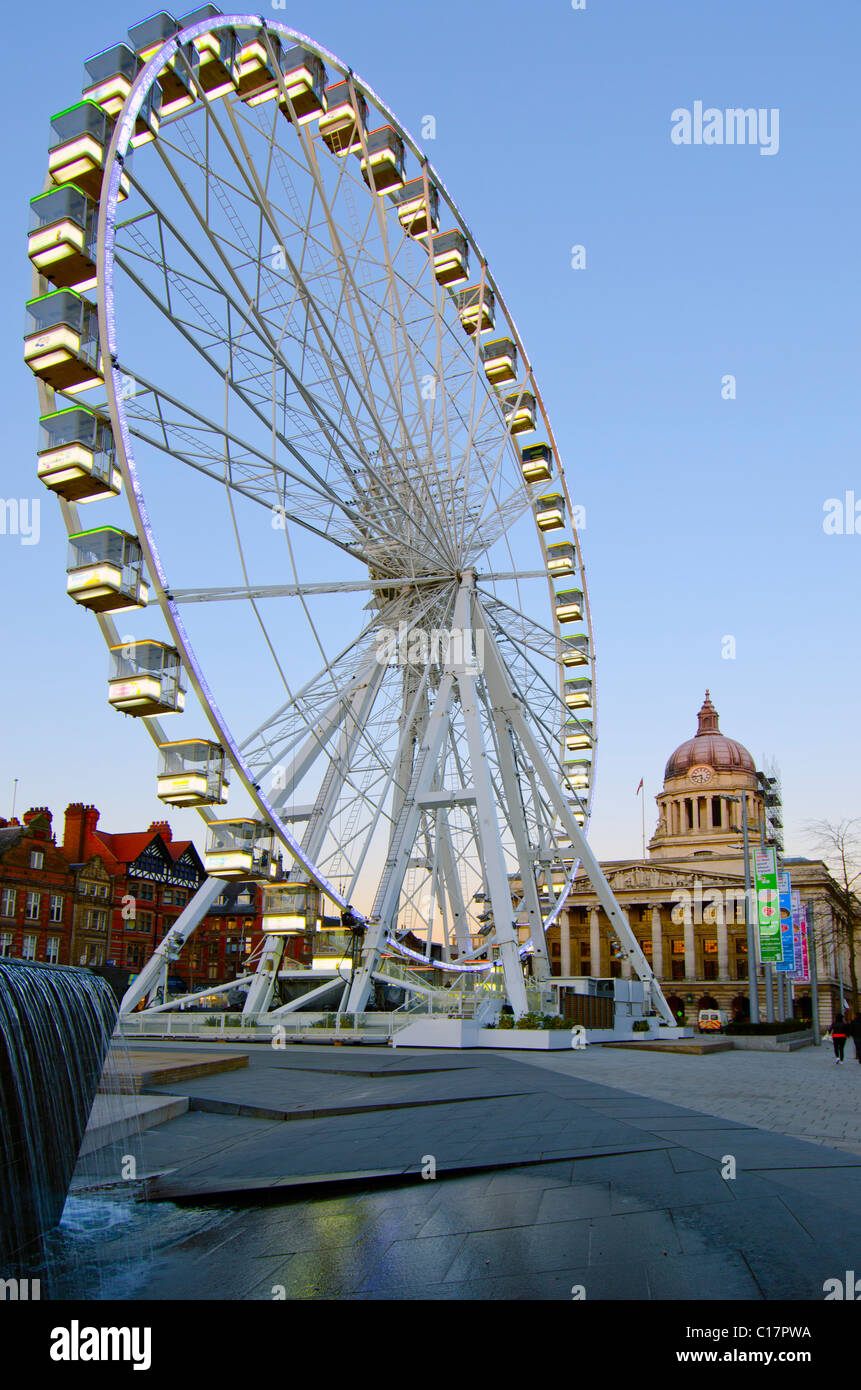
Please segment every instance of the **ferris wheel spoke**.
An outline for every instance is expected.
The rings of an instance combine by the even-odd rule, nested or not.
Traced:
[[[338,266],[344,278],[345,297],[358,302],[361,308],[367,296],[359,295],[353,278],[349,276],[348,262],[319,170],[313,145],[306,133],[305,137],[309,160],[314,170],[317,190],[328,211],[329,223]],[[389,293],[395,304],[396,314],[390,314],[393,336],[398,328],[405,343],[411,344],[411,332],[406,321],[398,288],[400,284],[418,293],[406,280],[401,281],[393,269],[393,262],[387,239],[388,231],[379,197],[376,201],[378,218],[381,225],[381,240],[385,248],[385,263],[389,279]],[[377,319],[370,327],[367,338],[373,345],[384,371],[388,398],[398,406],[402,395],[385,367],[384,356],[380,351],[378,329],[386,305],[381,298]],[[414,388],[419,420],[424,429],[427,447],[431,446],[431,435],[422,402],[423,398],[415,370],[414,354],[408,350],[404,355],[408,362]],[[405,415],[401,409],[400,418],[405,437],[414,457],[418,457],[414,439]],[[358,342],[362,341],[354,317],[352,319]],[[402,248],[408,240],[402,232],[399,243]],[[397,343],[393,339],[393,354],[397,364]],[[415,495],[412,479],[408,477],[407,481]],[[370,377],[366,374],[366,386],[371,387]]]
[[[340,445],[333,436],[335,425],[291,370],[271,337],[261,333],[257,309],[252,306],[253,318],[227,294],[223,287],[191,249],[176,228],[170,224],[161,210],[154,207],[163,239],[163,225],[168,225],[171,233],[200,267],[201,271],[208,274],[211,287],[224,298],[227,312],[233,311],[240,316],[246,328],[258,337],[266,351],[260,355],[260,367],[256,367],[253,360],[248,361],[248,350],[233,344],[231,356],[246,362],[249,373],[245,385],[256,382],[262,374],[262,369],[277,358],[280,366],[300,390],[300,394],[306,406],[310,409],[315,429],[323,431],[336,455],[341,458],[342,470],[347,467],[340,453],[341,445],[348,450],[354,450],[357,446],[343,433]],[[206,226],[204,216],[186,189],[183,189],[187,202],[240,292],[249,299],[232,267]],[[214,344],[222,340],[222,331],[218,322],[208,315],[195,294],[194,299],[201,316],[210,320],[209,336]],[[163,302],[150,295],[171,321],[183,331],[182,322],[172,310],[168,292]],[[182,278],[175,269],[168,270],[166,255],[162,249],[161,262],[166,286],[170,283],[169,277]],[[235,390],[250,404],[248,389],[242,391],[243,383],[231,368],[231,379]],[[307,458],[300,455],[282,435],[281,442],[286,444],[313,477],[313,472]],[[176,182],[182,183],[163,151],[162,157]],[[342,505],[336,490],[329,488],[334,505]],[[337,382],[337,376],[330,364],[330,378]],[[201,344],[201,349],[212,365],[211,356]],[[257,392],[261,400],[266,399],[266,393]],[[152,259],[152,263],[158,265],[158,253]],[[140,238],[140,229],[135,226],[136,235]],[[190,292],[186,283],[184,289],[187,296]],[[390,533],[389,538],[394,541],[394,535]],[[142,288],[139,278],[134,277]]]
[[[423,456],[417,449],[401,405],[400,394],[395,388],[378,347],[377,325],[382,313],[381,309],[376,323],[365,318],[366,338],[362,339],[353,309],[354,302],[364,311],[365,298],[359,295],[354,279],[350,275],[339,239],[335,246],[337,263],[343,277],[343,303],[347,306],[348,316],[357,345],[361,346],[366,341],[375,345],[376,362],[382,371],[386,402],[395,409],[405,451],[415,461]],[[390,440],[387,461],[393,471],[391,479],[384,479],[387,498],[397,498],[397,484],[403,484],[407,495],[416,504],[437,541],[438,554],[443,533],[442,518],[427,487],[427,474],[419,468],[406,466],[401,450]],[[366,353],[358,358],[362,372],[366,407],[370,401],[376,401],[379,393],[375,391]],[[330,227],[334,242],[338,238],[330,214]],[[454,557],[446,550],[441,550],[452,567]]]
[[[223,425],[217,425],[190,406],[181,403],[163,389],[139,375],[135,379],[135,398],[127,408],[131,434],[152,447],[238,493],[270,511],[279,511],[286,520],[330,541],[348,554],[354,553],[346,542],[334,535],[328,523],[337,504],[330,491],[295,473]],[[191,424],[169,418],[162,407],[164,402],[187,417]],[[149,411],[143,403],[143,397],[150,394],[155,406]],[[157,426],[159,434],[145,433],[144,423]],[[315,515],[321,524],[315,527],[309,517]],[[212,446],[204,448],[205,438],[211,438]]]
[[[353,554],[357,550],[356,533],[361,534],[362,527],[370,524],[367,515],[360,515],[332,489],[325,482],[287,436],[281,430],[275,430],[276,438],[307,471],[311,478],[320,489],[324,489],[333,509],[339,511],[353,523],[346,536],[352,538]],[[214,371],[219,371],[208,351],[175,318],[171,318],[166,306],[153,295],[150,290],[131,270],[119,254],[115,259],[138,287],[173,324],[203,358]],[[382,526],[375,520],[377,530],[376,541],[378,545],[384,542],[404,546],[419,557],[424,557],[421,548]],[[259,408],[249,398],[235,378],[228,376],[232,388],[254,414],[269,427]],[[297,524],[307,525],[300,516],[296,516]],[[272,467],[277,469],[278,465],[273,462]],[[344,546],[350,542],[345,539]]]
[[[218,602],[257,598],[387,591],[400,588],[406,589],[438,583],[447,579],[448,575],[435,575],[394,579],[351,581],[303,581],[299,584],[286,585],[229,586],[220,588],[172,589],[171,596],[176,603]]]
[[[282,247],[286,262],[294,279],[298,278],[298,269],[290,257],[265,195],[265,190],[261,185],[255,166],[247,148],[232,106],[228,106],[228,113],[246,161],[245,165],[240,164],[235,151],[229,146],[230,153],[237,162],[241,172],[253,191],[268,225]],[[325,318],[319,311],[315,317],[315,334],[318,348],[324,356],[329,357],[329,349],[323,346],[322,335],[325,331]],[[379,416],[374,414],[374,424],[380,439],[391,451],[393,457],[397,458],[397,452],[392,441],[388,439]],[[352,380],[352,372],[341,354],[339,368]],[[339,373],[330,369],[331,380],[338,385]],[[321,197],[325,201],[319,179],[317,184]],[[364,301],[357,295],[358,302],[364,312]],[[313,303],[313,297],[308,292],[308,302]],[[343,259],[339,256],[339,270],[343,264]],[[364,363],[364,356],[359,358]]]

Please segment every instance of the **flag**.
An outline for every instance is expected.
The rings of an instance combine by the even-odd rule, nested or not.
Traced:
[[[642,778],[641,778],[640,782],[636,790],[635,795],[639,794],[640,790],[644,787],[644,782]]]

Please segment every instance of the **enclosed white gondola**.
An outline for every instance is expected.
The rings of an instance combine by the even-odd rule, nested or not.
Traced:
[[[67,592],[79,604],[95,612],[116,612],[145,606],[148,600],[148,588],[142,577],[143,562],[141,546],[137,538],[115,527],[107,526],[72,534],[69,538],[69,552]]]
[[[159,746],[160,764],[157,782],[157,797],[167,804],[179,807],[197,807],[227,803],[228,796],[228,776],[225,751],[219,744],[208,740],[198,739],[165,743]]]
[[[91,101],[82,101],[52,117],[50,123],[53,139],[48,155],[48,172],[55,185],[73,183],[96,203],[101,195],[105,158],[115,124],[104,110]],[[120,177],[118,197],[126,198],[129,187],[128,176],[123,172]]]
[[[193,44],[185,44],[176,49],[158,75],[158,83],[161,90],[161,116],[165,118],[175,115],[193,105],[198,96],[198,87],[195,79],[199,65],[199,56]],[[138,57],[144,64],[153,58],[166,41],[180,30],[177,20],[165,12],[159,12],[129,29],[129,39]]]
[[[576,573],[576,553],[574,545],[569,542],[550,545],[547,548],[547,567],[549,572],[554,575],[563,575]]]
[[[85,503],[101,498],[116,496],[121,491],[121,476],[116,464],[116,454],[112,428],[103,416],[82,406],[72,406],[41,417],[38,457],[38,476],[47,487],[68,501]]]
[[[282,112],[301,126],[326,113],[326,71],[322,61],[318,56],[302,46],[294,46],[282,52],[281,75],[286,92],[286,99],[279,93],[279,101]]]
[[[408,182],[401,187],[390,191],[390,196],[397,209],[398,220],[406,233],[411,236],[420,239],[437,230],[439,223],[439,195],[436,187],[422,177]]]
[[[204,860],[205,871],[213,877],[229,879],[269,879],[278,877],[281,859],[275,855],[275,837],[272,828],[265,822],[251,818],[209,822]]]
[[[454,294],[462,327],[467,334],[483,333],[493,328],[495,320],[495,299],[492,291],[487,284],[469,287]]]
[[[587,634],[578,634],[573,636],[563,637],[560,641],[560,657],[563,667],[575,667],[589,664],[589,640]]]
[[[239,78],[239,52],[237,36],[233,29],[224,27],[201,34],[191,41],[197,57],[196,80],[201,90],[210,101],[236,90]],[[190,12],[179,19],[179,28],[187,28],[206,19],[217,19],[220,13],[215,6],[205,5]]]
[[[276,64],[280,61],[281,45],[277,36],[269,34],[268,45],[261,32],[256,30],[251,33],[243,30],[240,34],[240,45],[238,59],[237,93],[248,106],[255,106],[274,98],[277,92]],[[270,55],[270,46],[275,58],[275,63]]]
[[[537,404],[534,395],[525,391],[503,397],[503,412],[507,427],[512,435],[535,430]]]
[[[96,243],[98,207],[74,184],[67,184],[31,199],[30,230],[28,238],[28,255],[35,269],[57,288],[89,289],[96,285]]]
[[[516,380],[518,369],[518,357],[516,345],[509,338],[497,339],[482,346],[481,357],[486,377],[494,386]]]
[[[549,480],[553,471],[553,452],[545,442],[521,448],[521,463],[525,481],[532,483]]]
[[[318,128],[320,136],[331,152],[341,156],[362,151],[362,137],[367,125],[367,103],[362,93],[351,89],[350,81],[344,80],[331,85],[326,90],[326,112],[320,116]]]
[[[438,283],[447,286],[465,281],[468,277],[469,257],[469,250],[466,238],[460,231],[455,230],[435,235],[432,240],[434,272]]]
[[[584,598],[582,590],[576,589],[557,591],[555,598],[555,609],[557,620],[562,623],[582,620],[584,616]]]
[[[367,133],[366,141],[366,153],[362,153],[360,164],[362,175],[368,185],[379,195],[404,184],[404,172],[405,154],[403,138],[390,126],[384,126]]]
[[[121,712],[137,716],[152,716],[180,712],[184,709],[185,697],[180,656],[175,648],[158,641],[145,640],[125,643],[110,648],[111,672],[109,683],[109,703]]]
[[[98,333],[98,317],[95,307],[73,290],[63,289],[52,291],[27,302],[27,329],[24,340],[24,357],[27,364],[37,377],[54,390],[74,395],[103,382]]]
[[[565,498],[560,494],[550,494],[539,497],[535,504],[535,515],[536,523],[541,530],[545,531],[562,528],[565,523]]]
[[[283,881],[267,885],[262,892],[262,928],[264,936],[283,936],[302,935],[316,930],[322,921],[322,895],[312,883]]]
[[[569,751],[588,750],[593,747],[593,722],[589,720],[580,720],[574,719],[566,722],[565,731],[565,741],[566,747]]]
[[[126,44],[120,44],[94,55],[85,62],[88,83],[83,92],[83,98],[94,103],[114,119],[118,116],[137,76],[143,65],[141,59]],[[149,90],[136,117],[131,143],[135,147],[149,142],[158,134],[161,103],[161,88],[154,87]]]
[[[565,681],[564,690],[565,703],[569,709],[579,709],[591,707],[593,699],[591,679],[585,678],[578,678]]]
[[[580,790],[588,788],[591,776],[591,762],[587,759],[575,759],[565,761],[565,773],[567,781],[574,790]]]

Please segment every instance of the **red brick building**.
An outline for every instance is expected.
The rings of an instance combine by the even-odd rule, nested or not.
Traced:
[[[205,878],[202,862],[191,840],[174,841],[168,822],[153,822],[146,831],[114,834],[99,829],[99,812],[95,807],[73,802],[66,810],[63,853],[79,875],[79,906],[90,897],[84,886],[91,882],[100,864],[112,884],[109,900],[93,899],[93,906],[85,909],[90,917],[80,927],[80,946],[87,954],[87,964],[107,964],[136,972],[145,962]],[[101,948],[104,954],[100,961],[91,958]]]
[[[100,828],[98,808],[74,802],[66,808],[62,846],[56,845],[50,809],[36,808],[24,814],[23,823],[0,821],[0,954],[93,968],[112,967],[136,975],[206,877],[201,858],[191,840],[175,841],[168,821],[152,822],[147,830],[113,834]],[[228,983],[252,967],[262,942],[262,885],[252,882],[224,883],[224,889],[173,965],[171,975],[192,990]],[[286,942],[286,955],[310,965],[312,943],[304,937],[292,937]]]
[[[49,808],[39,807],[25,812],[22,823],[0,819],[0,955],[70,965],[71,932],[75,889],[75,875],[52,835],[52,817]]]

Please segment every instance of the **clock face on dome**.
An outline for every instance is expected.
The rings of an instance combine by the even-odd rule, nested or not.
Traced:
[[[690,770],[689,775],[690,780],[698,785],[704,785],[711,781],[714,775],[713,769],[709,766],[704,764],[695,766]]]

